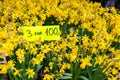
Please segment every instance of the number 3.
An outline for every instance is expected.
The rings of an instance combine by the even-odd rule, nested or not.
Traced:
[[[28,32],[28,37],[31,37],[32,35],[30,30],[25,31]]]

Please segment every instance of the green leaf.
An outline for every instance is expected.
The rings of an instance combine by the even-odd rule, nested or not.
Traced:
[[[70,76],[63,76],[61,77],[56,77],[59,79],[66,79],[64,80],[68,79],[72,79],[72,77]]]
[[[83,76],[79,76],[79,78],[86,80],[90,80],[89,79]]]
[[[36,73],[37,72],[42,68],[42,65],[37,65]]]
[[[62,73],[63,75],[68,76],[72,76],[72,74],[70,73]]]
[[[91,80],[93,80],[92,73],[92,68],[88,66],[86,67],[88,75],[90,79]]]
[[[71,72],[73,76],[73,64],[71,62]]]

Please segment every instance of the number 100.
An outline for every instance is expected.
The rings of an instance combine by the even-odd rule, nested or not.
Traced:
[[[47,36],[49,36],[58,35],[59,33],[58,28],[47,28],[46,31]]]

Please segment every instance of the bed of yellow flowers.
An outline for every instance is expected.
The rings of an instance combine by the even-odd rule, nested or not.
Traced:
[[[0,80],[5,79],[4,75],[8,75],[10,80],[67,80],[65,79],[72,80],[116,80],[120,79],[120,16],[119,11],[114,8],[102,8],[100,3],[94,3],[83,0],[16,0],[0,0]],[[36,40],[32,42],[27,41],[21,34],[20,28],[24,26],[30,27],[31,26],[42,26],[44,25],[60,25],[61,33],[60,40],[46,41]]]

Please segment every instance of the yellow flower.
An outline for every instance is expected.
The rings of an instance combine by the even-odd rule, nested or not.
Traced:
[[[54,80],[53,77],[53,75],[47,74],[45,74],[43,80]]]
[[[9,60],[7,64],[8,68],[13,69],[14,69],[15,63],[14,65],[13,60],[10,60],[10,62]]]
[[[109,51],[113,53],[115,50],[115,48],[109,48]]]
[[[85,69],[86,66],[89,65],[87,66],[92,66],[92,64],[90,62],[90,56],[89,58],[88,56],[80,61],[83,63],[80,64],[80,68]]]
[[[51,71],[53,67],[53,62],[50,62],[49,65]]]
[[[36,55],[37,53],[37,48],[32,48],[31,50],[31,54]]]
[[[43,53],[46,53],[50,51],[49,45],[45,45],[47,44],[43,45],[42,44],[41,48],[40,48]]]
[[[97,49],[96,48],[92,48],[91,53],[93,54],[97,53]]]
[[[98,55],[100,56],[96,57],[96,61],[95,64],[97,64],[98,62],[99,65],[103,63],[104,60],[102,56]]]
[[[8,69],[8,66],[5,64],[0,64],[0,70],[1,68],[0,73],[1,74],[6,74]]]
[[[49,71],[48,67],[45,67],[44,72],[45,73],[49,72]]]
[[[87,36],[83,36],[82,39],[83,46],[86,48],[89,46],[89,37]]]
[[[58,62],[61,62],[62,60],[62,55],[58,55]]]
[[[59,72],[63,72],[61,73],[65,72],[66,69],[70,69],[70,64],[69,63],[65,63],[65,62],[60,66],[62,66]]]
[[[24,54],[25,54],[24,50],[20,49],[19,48],[16,52],[17,58],[20,63],[22,63],[24,60]]]
[[[96,60],[95,64],[104,65],[106,65],[106,60],[107,62],[108,56],[106,55],[99,55],[97,56],[96,56],[95,60]]]
[[[118,70],[117,70],[114,68],[111,70],[113,75],[118,74]]]
[[[11,56],[12,54],[12,50],[14,49],[14,45],[8,40],[5,44],[4,43],[2,49],[5,53],[5,56]]]
[[[78,50],[78,46],[74,46],[76,47],[72,49],[72,54],[77,56]]]
[[[115,54],[116,52],[115,57],[116,58],[120,60],[120,50],[116,50]]]
[[[62,13],[62,10],[60,8],[56,7],[56,12]]]
[[[39,58],[32,58],[32,61],[33,65],[36,65],[40,64]]]
[[[20,70],[15,69],[14,75],[17,76],[17,75],[20,76]]]
[[[115,67],[119,68],[117,69],[120,70],[120,60],[119,60],[115,63]]]
[[[2,30],[4,29],[0,28],[0,33],[1,37],[0,35],[0,41],[3,39],[7,39],[8,37],[8,33]]]
[[[118,80],[118,77],[111,77],[113,78],[108,78],[108,80]]]
[[[27,68],[29,69],[26,69],[28,76],[29,79],[34,77],[35,73],[33,70],[34,69]]]
[[[39,61],[39,63],[41,63],[45,57],[45,54],[40,52],[41,53],[37,54],[36,59],[40,60]]]
[[[75,60],[77,56],[77,55],[70,54],[70,62],[76,61]]]
[[[22,54],[18,54],[17,57],[18,60],[21,64],[24,60],[24,55]]]

